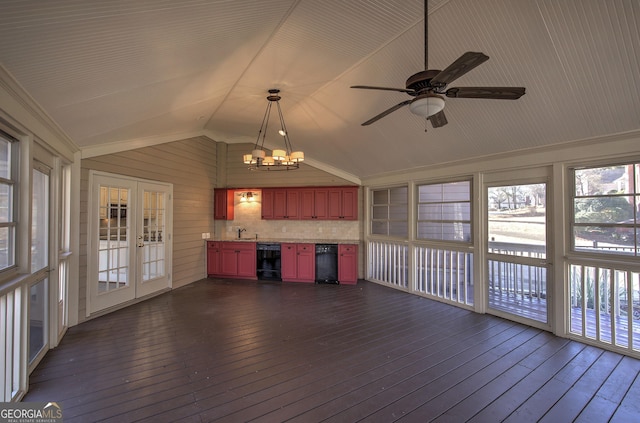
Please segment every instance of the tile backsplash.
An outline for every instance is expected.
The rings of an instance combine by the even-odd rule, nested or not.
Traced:
[[[243,238],[253,238],[257,237],[258,241],[263,240],[333,240],[337,241],[344,240],[354,241],[360,239],[360,221],[352,221],[326,220],[319,221],[307,220],[262,220],[261,215],[261,191],[252,190],[255,194],[253,201],[241,201],[241,195],[235,195],[234,208],[234,220],[226,221],[222,224],[216,224],[215,239],[228,240],[237,239],[237,229],[242,228],[247,230],[241,233]]]

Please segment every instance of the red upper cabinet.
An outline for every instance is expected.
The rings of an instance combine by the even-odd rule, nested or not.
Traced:
[[[325,188],[308,188],[300,190],[300,219],[306,220],[311,219],[323,220],[328,218],[328,194],[329,190]]]
[[[299,219],[300,201],[300,189],[286,189],[286,205],[285,209],[286,211],[285,219]]]
[[[262,219],[274,219],[274,201],[275,189],[270,188],[266,188],[262,190],[262,194],[261,213]]]
[[[274,188],[263,189],[262,197],[262,212],[261,214],[263,219],[299,219],[300,199],[300,189]]]
[[[328,211],[329,219],[352,220],[358,220],[358,187],[338,187],[336,188],[330,188],[328,192]]]
[[[358,220],[358,187],[311,187],[305,188],[299,187],[297,188],[275,188],[263,189],[262,197],[262,219],[273,219],[330,220]]]
[[[214,189],[214,219],[221,220],[234,220],[234,190],[226,189]]]

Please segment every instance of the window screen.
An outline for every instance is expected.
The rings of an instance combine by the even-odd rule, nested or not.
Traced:
[[[466,181],[419,185],[418,190],[417,215],[417,239],[471,242],[471,181]]]
[[[406,238],[408,234],[408,188],[405,186],[400,187],[372,190],[371,213],[371,233],[377,235],[381,235]]]

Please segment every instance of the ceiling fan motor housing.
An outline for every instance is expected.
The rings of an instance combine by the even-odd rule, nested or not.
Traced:
[[[412,75],[406,81],[406,88],[410,90],[414,90],[416,92],[412,95],[418,95],[421,91],[428,90],[432,90],[434,87],[429,83],[433,78],[441,72],[440,70],[425,70]]]

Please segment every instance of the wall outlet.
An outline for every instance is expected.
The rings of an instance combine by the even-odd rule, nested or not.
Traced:
[[[209,235],[208,237],[209,234],[207,233],[202,233],[201,235],[203,240],[204,239],[208,239]]]

